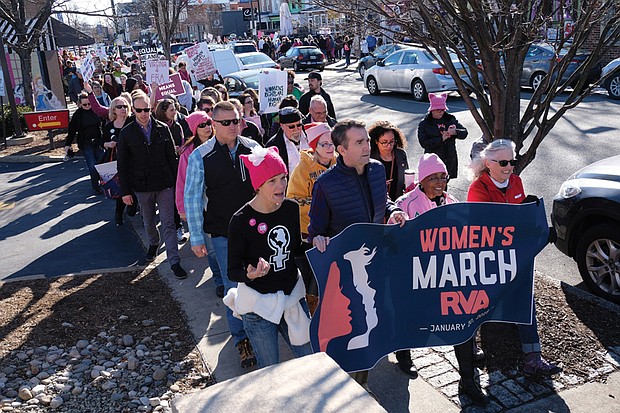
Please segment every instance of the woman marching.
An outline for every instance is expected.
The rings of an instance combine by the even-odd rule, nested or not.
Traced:
[[[409,168],[405,148],[406,142],[402,132],[398,127],[387,121],[376,121],[368,130],[371,148],[371,158],[378,160],[384,165],[386,173],[386,182],[390,199],[394,201],[405,192],[405,183],[404,174],[405,170]]]

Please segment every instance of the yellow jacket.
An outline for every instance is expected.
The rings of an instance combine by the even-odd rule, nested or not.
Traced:
[[[315,161],[312,149],[301,150],[300,157],[300,162],[290,175],[287,191],[287,197],[296,200],[299,204],[301,230],[302,234],[307,234],[310,219],[308,215],[310,208],[313,187],[316,180],[320,175],[328,169],[328,168]],[[329,166],[335,165],[336,157],[335,153],[333,158],[330,162]]]

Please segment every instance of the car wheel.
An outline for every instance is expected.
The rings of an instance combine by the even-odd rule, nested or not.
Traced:
[[[381,92],[378,86],[376,79],[372,76],[370,76],[367,81],[366,85],[368,90],[370,94],[374,95],[378,95]]]
[[[546,75],[544,72],[537,72],[532,75],[532,76],[530,80],[530,85],[535,92],[540,86],[544,79]]]
[[[620,98],[620,73],[615,73],[608,81],[607,86],[607,90],[610,98],[615,100],[619,100]]]
[[[427,94],[426,89],[424,84],[421,80],[417,79],[412,82],[411,87],[411,92],[415,101],[423,101],[427,99]]]
[[[359,74],[362,79],[364,78],[364,76],[366,69],[364,65],[362,64],[361,64],[358,69]]]
[[[299,64],[296,62],[294,62],[293,65],[293,70],[296,72],[300,71]]]
[[[600,224],[587,229],[581,237],[576,250],[576,259],[580,273],[585,283],[592,292],[601,297],[613,302],[620,304],[620,227],[616,225]]]

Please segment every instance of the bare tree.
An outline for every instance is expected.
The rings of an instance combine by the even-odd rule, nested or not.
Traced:
[[[485,140],[489,142],[496,138],[508,137],[516,143],[519,163],[515,169],[519,174],[535,157],[537,148],[566,111],[577,106],[596,85],[587,85],[587,74],[598,66],[603,55],[620,40],[620,8],[616,0],[585,0],[581,2],[566,0],[412,0],[399,2],[384,0],[360,0],[360,4],[369,12],[354,15],[376,31],[387,31],[396,38],[407,38],[422,45],[441,62],[445,69],[455,80],[460,93],[480,128]],[[525,109],[521,108],[521,78],[524,60],[531,44],[544,39],[548,28],[553,25],[558,28],[553,44],[557,58],[551,62],[547,75],[534,92]],[[353,3],[340,0],[315,0],[324,7],[343,12],[350,8]],[[572,73],[568,72],[569,66],[578,51],[586,46],[587,41],[590,56]],[[380,24],[368,18],[369,14],[381,15]],[[571,32],[562,30],[569,20],[572,24]],[[464,67],[466,73],[459,73],[458,62]],[[454,55],[458,57],[455,68]]]
[[[155,19],[155,24],[163,50],[167,60],[171,60],[170,46],[174,35],[177,30],[179,23],[179,17],[182,11],[187,8],[188,0],[149,0],[151,9]]]

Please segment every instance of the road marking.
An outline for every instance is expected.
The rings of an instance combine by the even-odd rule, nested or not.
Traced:
[[[0,201],[0,210],[6,210],[13,209],[15,205],[15,202],[7,203]]]

